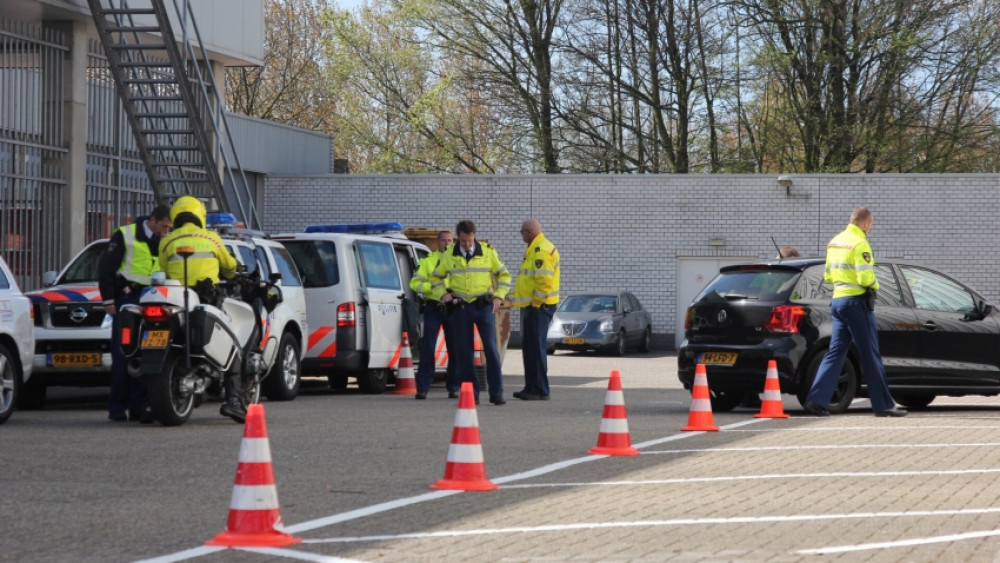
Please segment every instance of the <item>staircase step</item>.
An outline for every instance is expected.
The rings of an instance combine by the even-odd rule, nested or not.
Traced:
[[[112,45],[112,49],[119,50],[165,50],[167,45],[161,44],[123,44],[120,43]]]
[[[141,84],[139,85],[148,84],[178,84],[178,81],[174,78],[162,78],[158,79],[138,78],[126,78],[121,81],[126,84]]]
[[[171,68],[172,64],[168,61],[130,61],[126,62],[118,62],[118,66],[125,68]]]
[[[161,26],[110,26],[105,28],[105,31],[109,33],[154,33],[161,32]]]
[[[184,130],[176,129],[178,130],[166,129],[146,129],[139,132],[143,135],[187,135],[189,136],[194,134],[193,130],[188,129]]]
[[[196,145],[152,145],[145,148],[151,151],[174,151],[187,152],[200,151],[200,147]]]
[[[104,15],[155,15],[155,11],[151,8],[126,8],[122,9],[103,9],[99,10],[99,14]]]
[[[186,113],[158,113],[140,112],[135,113],[135,117],[142,119],[163,118],[188,118],[190,114]]]

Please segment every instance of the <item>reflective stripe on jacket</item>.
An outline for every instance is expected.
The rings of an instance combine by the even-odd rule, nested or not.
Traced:
[[[233,278],[238,263],[226,248],[221,238],[216,232],[207,230],[193,223],[189,223],[175,230],[161,242],[159,253],[159,261],[161,269],[166,272],[167,278],[183,280],[188,287],[192,286],[202,279],[210,279],[213,284],[219,282],[220,275],[226,278]],[[195,252],[187,260],[188,276],[184,281],[184,261],[182,256],[177,253],[177,249],[182,246],[192,246]]]
[[[560,259],[558,250],[541,232],[526,248],[524,259],[520,267],[514,288],[513,297],[513,307],[521,307],[550,305],[559,303],[560,271]]]
[[[511,275],[492,246],[476,241],[472,260],[467,260],[458,244],[451,245],[442,253],[438,264],[430,276],[431,288],[430,299],[439,300],[444,294],[449,292],[466,302],[471,302],[481,296],[492,293],[494,297],[503,299],[511,289]]]
[[[879,285],[874,272],[875,260],[864,231],[855,225],[851,224],[828,243],[824,279],[834,286],[833,298],[863,295],[867,288],[878,289]]]
[[[410,289],[428,299],[432,299],[432,290],[430,278],[432,273],[439,263],[441,255],[441,251],[434,251],[420,261],[417,271],[414,274],[410,281]]]
[[[122,235],[124,244],[124,256],[117,273],[128,281],[145,285],[151,285],[151,274],[159,269],[154,256],[147,242],[137,240],[136,233],[137,229],[142,227],[136,223],[118,228]]]

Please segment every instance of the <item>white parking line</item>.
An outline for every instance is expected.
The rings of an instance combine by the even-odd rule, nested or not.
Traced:
[[[883,512],[828,514],[809,514],[781,516],[697,518],[619,522],[600,522],[466,530],[452,530],[391,535],[359,536],[329,538],[304,540],[304,543],[314,544],[323,543],[349,543],[449,537],[455,537],[534,532],[553,532],[618,528],[642,527],[695,526],[706,525],[735,524],[782,523],[825,520],[849,520],[912,517],[948,517],[952,516],[992,514],[1000,513],[1000,507],[994,508],[898,512]]]
[[[820,555],[879,549],[883,549],[940,543],[944,543],[996,536],[1000,535],[1000,530],[988,530],[976,532],[970,532],[959,534],[896,541],[831,547],[797,551],[798,554],[815,555]]]
[[[1000,442],[984,442],[980,443],[939,443],[929,444],[921,443],[899,444],[863,444],[829,445],[775,446],[716,448],[692,449],[663,450],[643,451],[643,455],[669,455],[693,453],[746,452],[776,451],[815,450],[871,449],[882,449],[947,448],[992,447],[1000,446]]]

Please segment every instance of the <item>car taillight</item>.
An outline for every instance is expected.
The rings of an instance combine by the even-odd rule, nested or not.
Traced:
[[[689,306],[686,310],[684,320],[684,331],[687,332],[691,329],[693,313],[693,309]]]
[[[356,325],[355,304],[352,302],[340,304],[337,309],[337,328],[355,327]]]
[[[167,321],[169,314],[168,310],[163,305],[143,305],[143,317],[147,320],[154,323],[161,323]]]
[[[780,305],[772,308],[771,312],[771,316],[765,327],[768,331],[773,332],[793,334],[798,333],[798,324],[800,319],[805,313],[805,307],[794,305]]]

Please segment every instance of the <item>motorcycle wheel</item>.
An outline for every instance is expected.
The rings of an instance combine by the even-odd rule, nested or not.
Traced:
[[[149,405],[157,421],[164,426],[178,426],[184,424],[189,418],[195,406],[195,396],[193,392],[183,392],[181,388],[186,372],[182,356],[174,356],[166,361],[163,372],[158,375],[145,378],[148,390]]]

